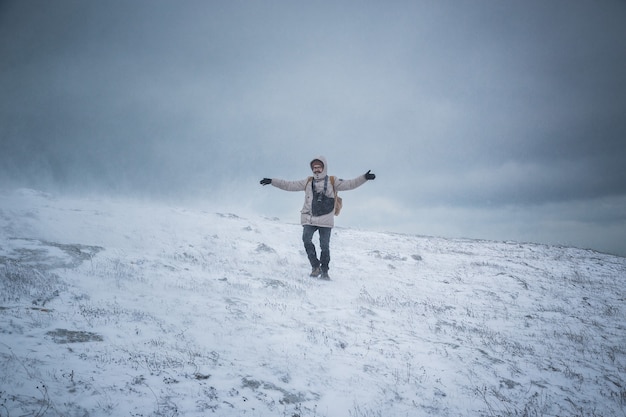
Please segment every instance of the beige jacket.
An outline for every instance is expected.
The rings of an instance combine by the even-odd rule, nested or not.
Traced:
[[[332,228],[334,225],[334,212],[319,216],[313,216],[312,211],[313,192],[311,184],[309,182],[309,177],[301,180],[291,181],[281,179],[273,178],[271,184],[280,189],[287,191],[305,191],[305,198],[301,213],[301,224]],[[351,190],[356,188],[367,182],[364,174],[351,180],[335,179],[335,190],[334,191],[329,178],[326,194],[329,197],[333,197],[336,189],[337,192]],[[317,192],[323,191],[325,178],[327,174],[328,165],[325,157],[320,156],[315,158],[311,162],[318,160],[322,161],[324,165],[322,173],[314,175],[312,182]]]

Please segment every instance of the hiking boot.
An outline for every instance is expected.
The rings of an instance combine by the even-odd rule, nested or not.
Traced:
[[[311,273],[310,276],[311,277],[318,277],[322,273],[320,267],[317,267],[313,268]]]
[[[329,275],[327,271],[325,271],[321,273],[320,279],[325,280],[330,280],[330,279]]]

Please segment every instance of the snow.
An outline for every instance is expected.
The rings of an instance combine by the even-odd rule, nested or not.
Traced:
[[[626,412],[626,259],[593,251],[526,243],[450,239],[375,232],[335,227],[332,237],[331,281],[313,280],[301,242],[301,226],[279,219],[139,201],[58,196],[25,189],[0,192],[0,416],[364,416],[624,416]],[[347,206],[337,221],[350,214]]]

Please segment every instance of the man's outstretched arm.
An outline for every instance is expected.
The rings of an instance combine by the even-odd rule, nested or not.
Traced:
[[[263,178],[260,182],[261,185],[266,185],[270,184],[280,189],[287,191],[304,191],[305,187],[308,182],[308,179],[299,180],[293,181],[284,180],[276,178]]]
[[[368,172],[353,179],[347,180],[337,179],[335,183],[335,187],[337,191],[346,191],[354,189],[362,185],[368,181],[376,178],[375,174],[371,173],[371,169]]]

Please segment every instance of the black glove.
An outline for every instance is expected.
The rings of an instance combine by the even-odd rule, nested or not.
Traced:
[[[375,174],[371,173],[371,170],[368,170],[368,171],[365,175],[366,180],[374,180],[376,178]]]
[[[263,178],[260,182],[261,185],[265,185],[264,186],[272,183],[272,179],[268,178]]]

